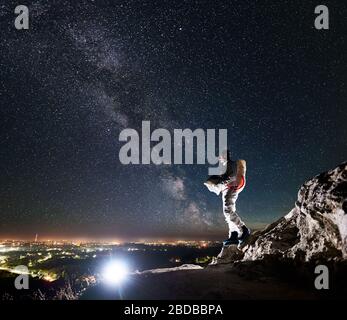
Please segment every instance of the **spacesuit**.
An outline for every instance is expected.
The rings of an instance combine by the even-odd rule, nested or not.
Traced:
[[[223,242],[225,245],[234,244],[239,244],[245,240],[245,238],[249,236],[251,230],[249,230],[236,212],[236,201],[240,193],[244,188],[246,184],[246,161],[242,160],[232,161],[228,153],[227,157],[221,157],[220,160],[223,166],[227,166],[224,174],[217,176],[212,176],[204,183],[207,188],[218,195],[222,194],[223,208],[223,213],[229,228],[229,238]]]

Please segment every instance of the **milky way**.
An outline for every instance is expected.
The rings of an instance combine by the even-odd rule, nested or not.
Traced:
[[[33,237],[35,233],[48,237],[128,238],[137,239],[152,237],[220,238],[226,235],[220,200],[204,188],[203,183],[207,176],[207,165],[151,165],[123,166],[118,160],[120,130],[128,127],[139,129],[143,120],[150,120],[152,128],[203,128],[228,129],[228,141],[234,157],[246,159],[248,167],[247,186],[237,203],[240,214],[251,226],[268,223],[288,212],[294,204],[298,188],[305,180],[346,160],[347,140],[346,54],[347,8],[341,1],[330,2],[330,30],[319,31],[314,28],[314,8],[318,3],[310,1],[266,1],[221,1],[38,1],[25,1],[30,11],[30,30],[14,29],[14,8],[18,4],[10,1],[0,5],[1,36],[0,47],[0,110],[1,120],[0,237]]]

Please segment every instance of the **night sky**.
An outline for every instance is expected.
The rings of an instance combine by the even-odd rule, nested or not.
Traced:
[[[124,143],[118,142],[119,132],[126,127],[140,129],[141,121],[150,120],[152,129],[201,128],[228,129],[228,143],[234,157],[247,160],[247,185],[237,203],[238,212],[251,227],[259,227],[284,215],[293,207],[299,186],[306,180],[321,172],[336,166],[347,158],[347,42],[347,4],[343,1],[324,1],[330,10],[330,30],[317,31],[314,27],[314,9],[321,1],[147,1],[117,1],[113,0],[77,1],[27,1],[18,3],[10,1],[0,4],[0,138],[0,238],[34,238],[37,232],[41,238],[138,239],[158,238],[223,239],[228,235],[220,199],[203,186],[209,165],[122,165],[118,159],[119,149]],[[30,12],[30,30],[16,30],[14,26],[14,7],[19,4],[28,5]]]

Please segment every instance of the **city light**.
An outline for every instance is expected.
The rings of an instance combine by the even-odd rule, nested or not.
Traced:
[[[128,267],[124,261],[112,261],[107,264],[104,268],[102,274],[102,278],[105,283],[114,285],[122,283],[127,277],[129,273]]]

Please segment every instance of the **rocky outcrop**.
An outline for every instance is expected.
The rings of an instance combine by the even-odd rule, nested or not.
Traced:
[[[283,259],[293,259],[305,262],[317,260],[343,260],[347,258],[347,161],[334,169],[317,176],[303,184],[298,193],[298,199],[293,209],[284,217],[269,226],[264,230],[251,236],[243,247],[238,250],[234,246],[223,250],[214,262],[215,264],[236,261],[251,261],[260,260],[269,257]]]

